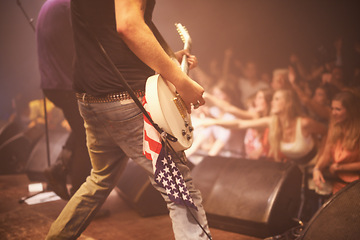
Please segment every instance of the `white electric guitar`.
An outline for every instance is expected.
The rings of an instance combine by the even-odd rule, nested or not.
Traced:
[[[174,142],[169,142],[175,151],[181,151],[190,148],[193,142],[193,128],[191,122],[191,118],[182,99],[176,91],[174,85],[169,82],[164,80],[159,74],[151,76],[147,79],[145,91],[148,109],[153,120],[162,129],[178,139]],[[187,30],[184,26],[179,23],[175,23],[176,27],[184,44],[184,49],[191,50],[191,39]],[[188,73],[188,68],[187,57],[184,55],[180,66],[183,72]]]

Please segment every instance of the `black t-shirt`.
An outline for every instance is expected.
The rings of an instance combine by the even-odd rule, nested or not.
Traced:
[[[125,90],[110,64],[101,51],[96,39],[101,43],[111,60],[127,81],[134,90],[144,90],[146,79],[155,72],[145,64],[130,50],[117,33],[116,28],[114,4],[114,0],[71,0],[71,9],[72,23],[76,53],[74,68],[74,88],[76,92],[85,92],[94,96],[100,96]],[[150,0],[147,6],[145,17],[147,23],[151,23],[151,14],[155,2]]]

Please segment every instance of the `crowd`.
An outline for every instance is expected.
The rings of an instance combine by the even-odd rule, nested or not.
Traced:
[[[259,70],[258,65],[255,61],[241,61],[233,57],[233,50],[227,49],[224,53],[224,60],[221,68],[219,63],[211,62],[211,70],[207,71],[203,69],[193,71],[193,78],[202,84],[206,91],[205,95],[206,103],[202,111],[193,116],[194,127],[198,129],[195,133],[195,144],[187,152],[189,158],[196,157],[197,153],[206,152],[210,155],[237,156],[255,160],[259,159],[278,162],[292,162],[300,166],[313,167],[313,183],[317,192],[322,192],[328,182],[332,182],[331,191],[326,194],[334,194],[349,182],[359,179],[360,175],[359,135],[360,131],[360,112],[358,108],[360,84],[360,40],[355,41],[350,45],[345,46],[343,38],[339,37],[333,41],[333,45],[327,49],[319,51],[314,59],[302,59],[296,54],[290,54],[288,65],[282,68],[274,69],[270,78]],[[235,138],[240,139],[234,149],[230,147]],[[217,109],[218,115],[214,115],[212,109]],[[201,139],[202,144],[198,143],[197,139]]]

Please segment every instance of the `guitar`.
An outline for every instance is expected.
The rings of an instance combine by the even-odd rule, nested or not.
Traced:
[[[154,122],[159,125],[159,127],[167,133],[177,138],[177,141],[173,142],[170,141],[170,145],[174,148],[175,151],[181,151],[190,148],[193,142],[193,129],[190,115],[187,111],[185,104],[176,90],[174,85],[166,81],[158,74],[150,77],[147,80],[145,88],[145,93],[149,112]],[[186,28],[181,23],[175,23],[177,30],[184,44],[184,49],[191,51],[191,38]],[[182,71],[188,74],[188,68],[187,57],[184,55],[181,62],[180,67]]]

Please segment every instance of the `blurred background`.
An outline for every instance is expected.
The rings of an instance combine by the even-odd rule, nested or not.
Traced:
[[[166,39],[174,50],[182,48],[182,43],[174,27],[174,23],[179,22],[186,26],[193,40],[193,53],[197,55],[200,67],[206,72],[212,59],[217,59],[222,62],[224,51],[229,48],[233,49],[234,56],[241,61],[252,59],[258,63],[260,72],[271,72],[274,68],[287,67],[290,54],[295,53],[304,58],[312,57],[324,46],[330,45],[337,36],[343,36],[345,42],[360,38],[359,26],[360,22],[360,8],[357,1],[343,1],[337,0],[323,1],[293,1],[277,0],[265,1],[255,0],[251,1],[241,0],[184,0],[180,1],[170,0],[157,0],[157,4],[154,14],[154,21]],[[0,2],[0,34],[1,38],[0,47],[0,120],[5,121],[12,112],[11,101],[18,93],[29,99],[41,98],[40,83],[37,62],[35,38],[34,32],[19,6],[19,2],[35,25],[39,10],[44,0],[7,0]]]

